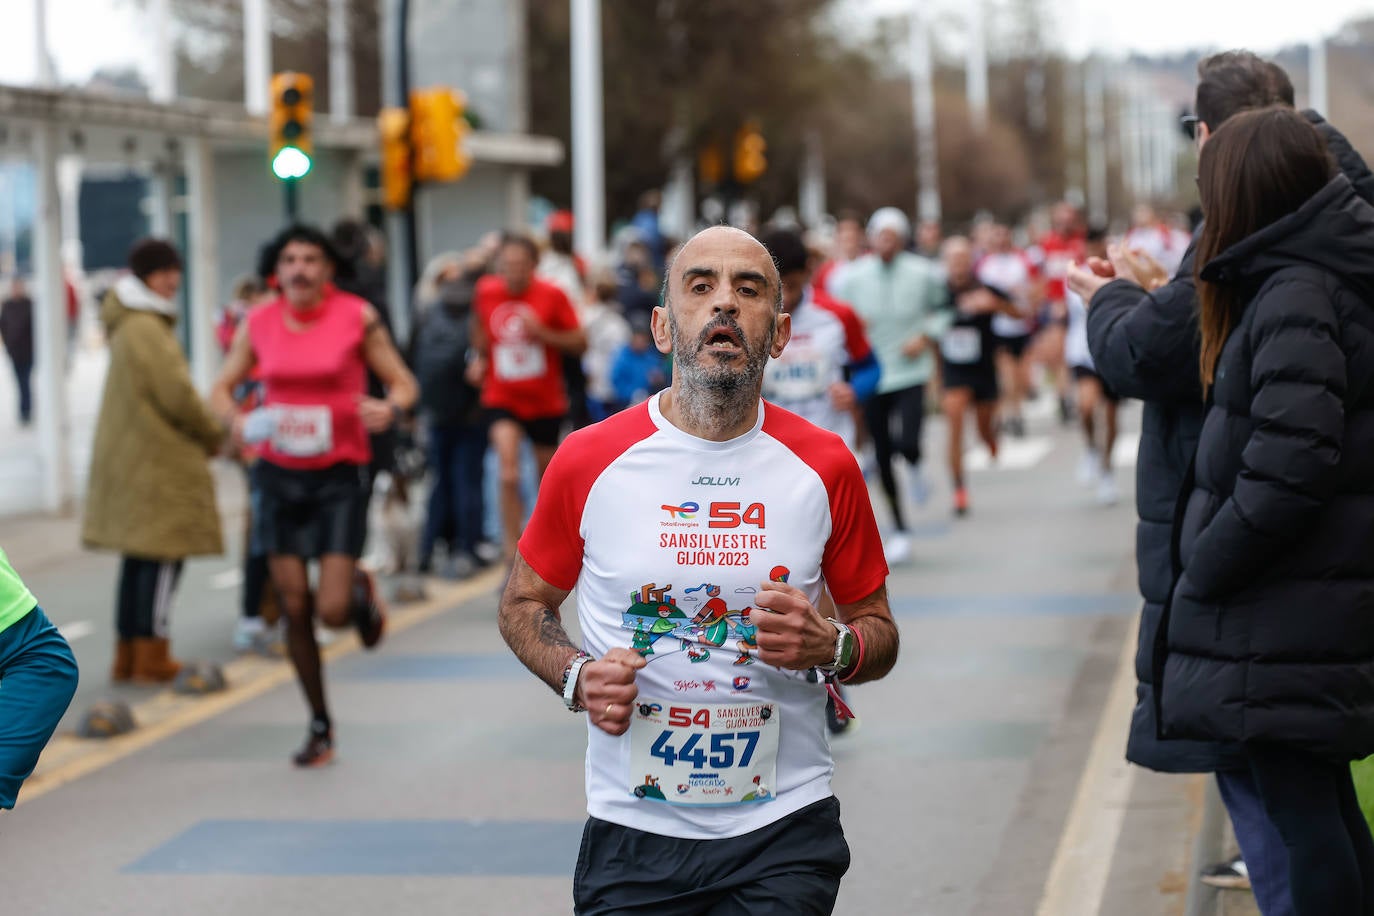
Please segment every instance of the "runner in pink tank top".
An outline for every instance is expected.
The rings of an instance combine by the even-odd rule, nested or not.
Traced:
[[[254,311],[239,329],[211,395],[212,407],[232,427],[235,444],[258,443],[263,453],[252,475],[262,517],[259,534],[287,622],[290,655],[313,716],[305,745],[292,759],[297,766],[318,766],[333,759],[332,727],[324,697],[321,659],[315,637],[315,613],[328,626],[356,625],[365,648],[380,642],[386,619],[370,576],[357,568],[367,530],[370,457],[368,434],[382,432],[415,403],[419,391],[374,309],[363,300],[335,289],[331,283],[337,258],[329,239],[312,227],[294,226],[275,240],[275,269],[282,296]],[[264,406],[245,416],[236,411],[231,392],[257,368],[265,388]],[[371,368],[386,388],[385,400],[367,396],[366,371]],[[312,596],[306,563],[319,560],[318,590]]]
[[[308,315],[295,310],[283,296],[253,311],[248,319],[250,341],[264,387],[264,406],[276,412],[276,431],[262,449],[262,458],[282,468],[319,469],[338,464],[367,465],[371,459],[369,439],[359,412],[359,400],[366,391],[366,366],[363,355],[366,301],[328,286],[318,308]]]

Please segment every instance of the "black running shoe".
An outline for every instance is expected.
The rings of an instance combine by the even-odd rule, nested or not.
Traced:
[[[332,733],[328,732],[319,733],[312,729],[309,733],[306,741],[302,748],[292,758],[294,765],[301,768],[307,768],[323,766],[331,762],[333,758]]]
[[[363,645],[366,649],[372,649],[381,641],[386,625],[386,611],[377,594],[374,580],[370,572],[357,568],[354,578],[352,604],[353,621]]]

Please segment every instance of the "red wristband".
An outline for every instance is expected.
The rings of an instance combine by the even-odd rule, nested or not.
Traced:
[[[841,683],[846,683],[852,680],[861,668],[864,657],[864,646],[862,637],[858,628],[851,625],[849,628],[855,639],[856,645],[856,659],[848,674],[840,677],[839,679]]]

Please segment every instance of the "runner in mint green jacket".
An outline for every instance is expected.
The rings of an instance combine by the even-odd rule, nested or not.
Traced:
[[[0,548],[0,809],[13,808],[22,782],[32,773],[34,766],[74,695],[78,680],[77,666],[69,645],[39,607],[37,601],[12,568],[4,551]]]

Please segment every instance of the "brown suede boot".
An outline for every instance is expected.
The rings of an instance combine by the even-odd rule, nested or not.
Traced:
[[[132,678],[136,683],[149,684],[165,683],[174,680],[181,669],[181,664],[172,658],[169,651],[170,647],[167,638],[137,638],[133,644],[133,663]]]
[[[111,681],[116,682],[123,682],[131,679],[133,672],[134,655],[133,648],[133,639],[118,638],[115,650],[115,657],[111,671]]]

